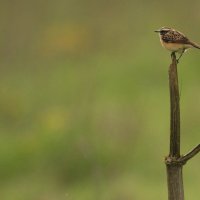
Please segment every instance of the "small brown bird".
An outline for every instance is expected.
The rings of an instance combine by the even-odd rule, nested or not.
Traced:
[[[180,53],[180,55],[176,62],[178,62],[181,57],[186,50],[193,47],[200,49],[200,46],[197,44],[191,41],[182,33],[171,28],[166,27],[162,27],[161,29],[154,31],[157,32],[158,32],[160,37],[160,41],[163,47],[167,49],[173,53],[176,52]]]

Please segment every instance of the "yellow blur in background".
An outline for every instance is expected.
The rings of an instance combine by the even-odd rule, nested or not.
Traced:
[[[2,0],[0,10],[0,131],[0,187],[1,199],[8,200],[118,200],[144,200],[167,199],[167,191],[164,158],[168,153],[169,141],[169,113],[168,68],[170,61],[170,53],[161,47],[158,36],[153,31],[163,26],[168,26],[178,29],[187,35],[190,39],[200,43],[200,1],[173,1],[121,0],[94,1],[90,0],[28,1],[23,0],[14,2]],[[178,67],[181,94],[182,144],[182,154],[186,152],[200,141],[199,133],[200,111],[198,104],[200,100],[200,80],[199,75],[200,51],[192,49],[188,51],[182,58]],[[199,169],[200,161],[198,155],[184,169],[185,199],[199,200],[199,182],[200,178]]]

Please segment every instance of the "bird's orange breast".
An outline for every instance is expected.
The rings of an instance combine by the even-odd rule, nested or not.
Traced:
[[[182,49],[187,49],[193,47],[189,44],[185,44],[177,43],[169,43],[165,42],[161,39],[160,39],[162,46],[168,50],[174,52],[178,52],[184,50]]]

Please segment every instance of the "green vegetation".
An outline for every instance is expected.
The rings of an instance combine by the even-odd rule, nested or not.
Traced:
[[[177,1],[178,8],[173,6],[175,1],[164,2],[160,1],[97,1],[85,0],[51,1],[47,2],[23,0],[12,4],[8,1],[2,1],[1,10],[1,17],[3,21],[0,34],[0,71],[0,137],[0,189],[1,199],[10,200],[144,200],[167,199],[167,193],[164,157],[168,152],[169,120],[168,69],[170,62],[169,53],[160,46],[158,36],[152,31],[162,26],[172,26],[185,33],[192,39],[200,43],[200,32],[197,26],[193,25],[199,23],[199,2]],[[186,152],[200,141],[199,133],[200,109],[196,109],[200,98],[200,83],[199,74],[200,52],[196,50],[190,50],[182,58],[179,65],[179,75],[181,94],[182,135],[182,153]],[[184,170],[186,199],[199,200],[199,155]]]

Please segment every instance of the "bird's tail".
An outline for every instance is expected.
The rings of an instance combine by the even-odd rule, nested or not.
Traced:
[[[193,42],[189,43],[194,47],[200,49],[200,45],[197,44]]]

